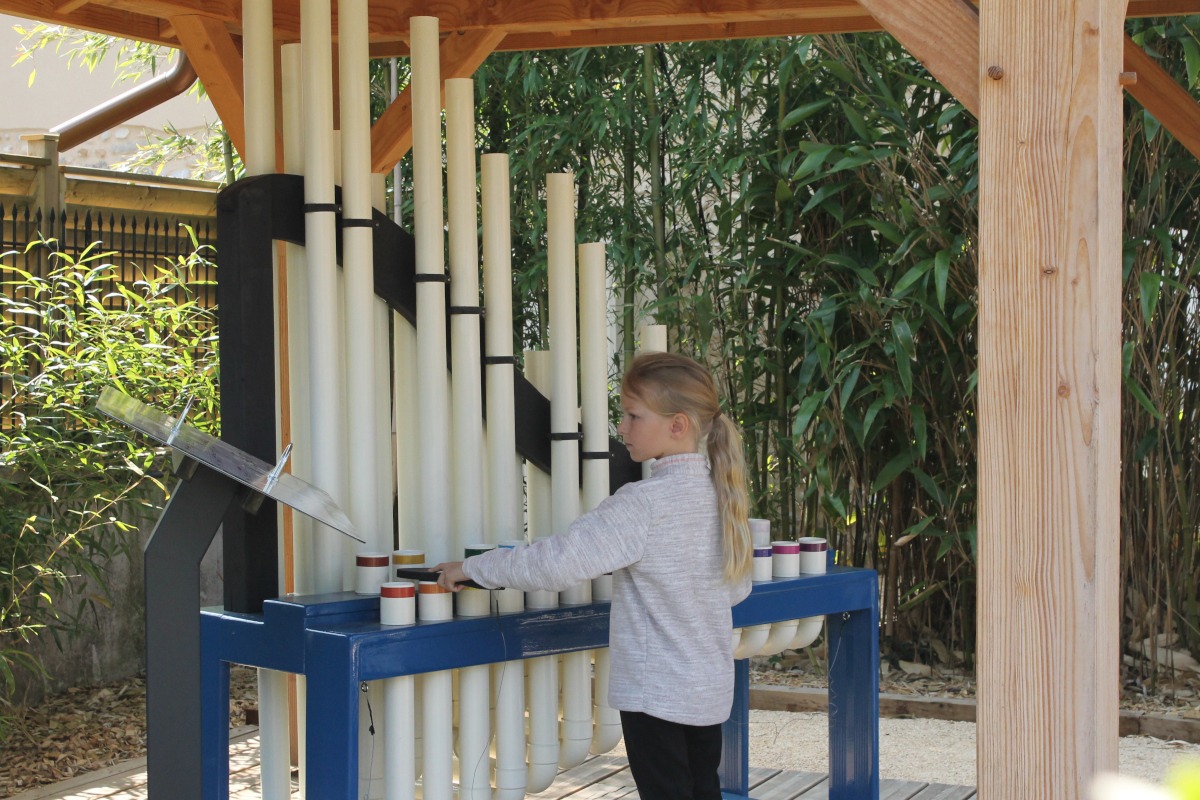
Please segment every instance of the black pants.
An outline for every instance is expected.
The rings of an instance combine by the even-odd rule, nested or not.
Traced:
[[[628,760],[641,800],[720,800],[721,794],[718,770],[721,757],[722,743],[721,725],[692,726],[666,721],[643,713],[621,711],[622,726]]]

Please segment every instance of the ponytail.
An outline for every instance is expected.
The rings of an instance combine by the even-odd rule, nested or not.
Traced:
[[[724,577],[727,583],[741,582],[752,569],[752,541],[748,523],[749,505],[745,474],[745,462],[741,439],[736,426],[726,415],[719,414],[713,419],[707,439],[707,449],[721,522],[724,558]]]
[[[638,397],[654,411],[665,414],[682,413],[687,415],[706,444],[721,524],[724,563],[723,576],[728,583],[736,583],[745,579],[751,571],[753,552],[748,520],[749,504],[745,473],[745,459],[740,435],[736,424],[721,412],[715,384],[708,370],[692,359],[676,354],[655,352],[643,354],[633,360],[622,382],[622,392]]]

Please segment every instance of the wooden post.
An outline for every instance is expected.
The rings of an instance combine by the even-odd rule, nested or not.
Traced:
[[[25,142],[28,155],[38,158],[46,159],[49,163],[39,168],[38,173],[33,185],[33,207],[41,212],[41,233],[48,236],[53,235],[62,237],[56,223],[62,208],[63,194],[61,182],[59,151],[58,147],[59,135],[52,133],[33,133],[20,136]]]
[[[1093,775],[1117,767],[1119,628],[1118,574],[1121,276],[1122,0],[1064,0],[1049,14],[1031,0],[980,6],[980,181],[979,468],[978,789],[983,800],[1084,798]]]

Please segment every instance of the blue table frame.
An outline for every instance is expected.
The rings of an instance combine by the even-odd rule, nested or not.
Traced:
[[[359,685],[365,681],[607,647],[609,604],[601,603],[400,627],[379,625],[379,598],[340,594],[267,600],[260,615],[204,610],[201,615],[201,660],[203,797],[207,800],[228,800],[229,665],[235,663],[306,675],[307,752],[322,754],[307,767],[307,797],[354,800],[358,784]],[[830,800],[878,799],[878,582],[873,570],[834,567],[826,574],[756,584],[751,595],[733,610],[736,628],[825,614],[829,654]],[[721,767],[722,787],[728,797],[749,797],[749,668],[746,660],[737,662],[734,710],[724,728],[724,755]]]

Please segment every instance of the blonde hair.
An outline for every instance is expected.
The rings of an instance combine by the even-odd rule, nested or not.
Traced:
[[[715,384],[708,370],[692,359],[674,353],[645,353],[633,359],[622,381],[622,393],[636,397],[652,411],[663,415],[684,414],[698,432],[700,441],[705,443],[715,489],[722,530],[725,581],[732,583],[743,580],[751,571],[753,553],[748,521],[749,504],[745,473],[745,462],[740,434],[735,423],[721,411]]]

